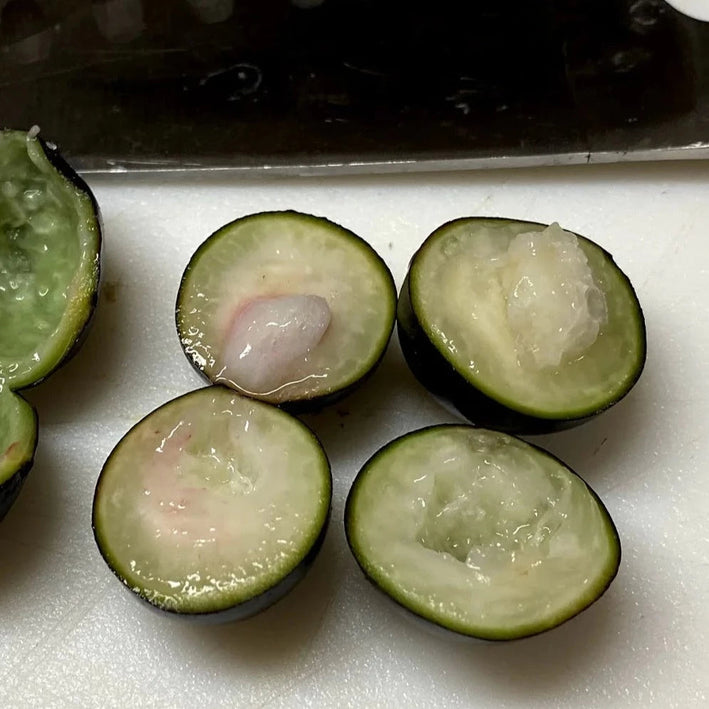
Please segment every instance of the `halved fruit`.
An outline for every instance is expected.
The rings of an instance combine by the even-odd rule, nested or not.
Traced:
[[[366,242],[346,229],[325,219],[291,211],[261,213],[239,219],[218,230],[201,245],[187,266],[178,293],[176,315],[178,334],[186,355],[195,368],[211,382],[230,386],[241,393],[295,410],[312,409],[346,394],[370,374],[382,358],[393,328],[397,297],[392,276],[384,262]]]
[[[349,546],[368,579],[397,603],[426,620],[460,634],[494,640],[512,639],[532,635],[555,627],[588,607],[603,594],[617,573],[620,560],[620,544],[615,526],[601,501],[580,477],[549,453],[506,434],[462,425],[444,425],[413,432],[388,444],[367,462],[353,483],[346,505],[345,524]]]
[[[432,233],[414,256],[400,294],[398,310],[398,334],[406,361],[423,386],[452,404],[473,423],[510,432],[541,433],[574,426],[614,405],[633,387],[642,372],[646,355],[646,336],[642,311],[630,282],[604,249],[585,238],[551,225],[504,219],[466,218],[447,223]]]
[[[33,407],[21,397],[0,384],[0,520],[4,517],[17,497],[33,462],[37,441],[37,417]]]
[[[192,392],[163,405],[132,428],[113,450],[102,470],[96,487],[93,509],[93,529],[100,552],[111,569],[130,590],[156,608],[179,616],[224,621],[248,617],[274,603],[300,580],[321,546],[329,515],[332,484],[326,455],[312,432],[292,416],[269,404],[240,396],[226,387],[214,386]]]
[[[99,279],[101,236],[97,205],[88,187],[61,158],[56,150],[40,140],[34,132],[1,130],[0,135],[0,323],[0,376],[13,391],[36,384],[59,366],[74,352],[92,316],[96,302]]]
[[[0,469],[0,519],[14,500],[31,466],[37,439],[37,419],[29,404],[9,392],[37,384],[55,370],[77,350],[84,337],[95,308],[99,283],[101,236],[98,207],[89,188],[61,157],[56,148],[40,139],[36,128],[28,132],[0,130],[0,324]]]

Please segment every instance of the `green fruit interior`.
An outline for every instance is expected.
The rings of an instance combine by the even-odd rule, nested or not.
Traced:
[[[331,491],[329,464],[318,442],[303,424],[275,407],[240,396],[222,387],[210,387],[176,399],[149,415],[124,437],[107,461],[99,479],[94,504],[94,525],[98,544],[109,564],[130,588],[161,609],[184,613],[214,612],[242,603],[273,587],[301,563],[317,539],[328,515]]]
[[[35,414],[31,406],[19,396],[14,394],[6,387],[0,385],[0,485],[10,478],[19,470],[31,462],[35,448],[37,433],[37,423]]]
[[[302,294],[319,296],[325,299],[331,312],[330,324],[321,341],[309,354],[306,363],[292,373],[291,382],[277,390],[258,396],[273,403],[316,398],[342,389],[356,382],[376,364],[388,343],[395,317],[396,293],[391,276],[383,262],[367,244],[343,228],[324,219],[293,212],[276,212],[253,215],[233,222],[217,232],[200,247],[187,268],[178,296],[177,325],[183,349],[211,381],[240,389],[239,382],[229,378],[224,362],[223,343],[235,315],[247,304],[261,297]]]
[[[595,600],[613,579],[619,563],[619,543],[610,518],[583,481],[553,457],[507,434],[460,426],[443,426],[412,433],[386,447],[367,464],[356,481],[347,509],[347,531],[351,546],[363,570],[394,599],[423,617],[461,633],[492,639],[520,637],[545,630],[576,614]]]
[[[499,219],[462,219],[444,226],[430,237],[415,258],[410,274],[410,291],[412,306],[419,322],[436,348],[468,382],[488,396],[513,409],[532,416],[574,418],[594,413],[620,398],[632,385],[641,371],[645,355],[645,334],[642,313],[631,285],[606,252],[588,240],[578,237],[578,245],[586,259],[596,287],[604,294],[607,318],[594,342],[581,353],[564,360],[557,366],[535,367],[526,365],[521,359],[507,314],[507,296],[502,285],[504,277],[498,265],[516,235],[544,230],[544,225]],[[529,318],[529,328],[539,327],[544,311]]]
[[[3,130],[0,134],[0,323],[0,375],[13,390],[35,383],[54,369],[68,353],[89,317],[98,279],[99,226],[91,198],[55,169],[47,158],[39,140],[25,133]]]

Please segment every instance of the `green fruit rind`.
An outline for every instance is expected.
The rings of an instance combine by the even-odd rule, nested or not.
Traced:
[[[43,141],[33,132],[2,130],[0,134],[0,292],[0,319],[3,323],[0,339],[0,376],[11,389],[16,390],[36,384],[56,369],[73,354],[81,340],[95,308],[100,272],[101,228],[97,204],[88,187],[61,158],[56,149]]]
[[[191,392],[164,404],[135,425],[114,448],[102,468],[95,490],[92,522],[95,540],[108,567],[135,596],[159,611],[178,617],[209,622],[225,622],[250,617],[280,599],[303,577],[322,545],[330,514],[332,482],[328,458],[314,434],[295,417],[269,404],[242,396],[223,386],[211,386]]]
[[[458,268],[465,258],[465,244],[484,231],[486,238],[506,243],[517,234],[544,230],[547,225],[507,219],[471,217],[455,220],[440,227],[431,234],[413,257],[399,296],[397,315],[397,327],[402,350],[407,363],[420,382],[435,395],[449,402],[472,423],[513,433],[544,433],[576,426],[606,410],[622,399],[639,380],[646,358],[646,334],[643,313],[629,279],[616,265],[611,255],[601,247],[582,236],[574,235],[608,304],[608,321],[602,328],[596,341],[582,356],[553,368],[534,371],[519,365],[517,371],[501,360],[512,361],[507,353],[481,343],[463,322],[465,307],[459,304],[486,297],[488,283],[475,284],[469,281],[470,292],[454,293],[460,302],[454,305],[446,296],[454,278],[444,278],[437,288],[427,271],[433,266],[448,276],[447,268]],[[442,325],[440,312],[446,308],[458,322],[455,343],[450,338],[450,324]],[[495,326],[502,329],[508,327],[501,317]],[[450,249],[450,266],[446,266],[444,255]],[[430,305],[438,297],[436,308]]]
[[[399,605],[436,627],[466,636],[489,640],[512,640],[548,631],[575,616],[600,598],[617,574],[622,555],[617,530],[602,501],[579,476],[545,450],[503,433],[461,425],[439,425],[409,433],[384,446],[366,462],[353,483],[345,508],[345,531],[351,551],[368,580]]]
[[[36,413],[33,407],[21,397],[13,393],[5,387],[0,386],[0,520],[4,517],[17,497],[27,475],[33,463],[37,442],[38,426]]]
[[[91,190],[63,159],[55,146],[40,139],[37,127],[28,131],[0,130],[0,324],[0,499],[0,519],[4,516],[16,498],[32,465],[37,441],[37,418],[32,406],[11,392],[36,385],[67,361],[80,348],[96,308],[100,276],[101,229],[99,209]]]
[[[272,211],[248,215],[223,226],[201,244],[191,258],[182,277],[176,303],[176,325],[182,348],[190,364],[210,383],[228,386],[243,394],[264,400],[295,413],[316,411],[342,398],[365,381],[380,363],[393,331],[396,313],[396,290],[393,278],[386,264],[369,244],[351,231],[325,218],[293,211]],[[269,393],[251,392],[227,376],[221,349],[225,330],[234,313],[252,298],[310,293],[324,298],[333,314],[328,329],[319,344],[307,355],[308,364],[298,370],[292,381]]]

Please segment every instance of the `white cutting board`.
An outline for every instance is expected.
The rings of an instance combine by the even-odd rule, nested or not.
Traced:
[[[709,328],[709,162],[557,168],[451,174],[246,180],[221,174],[91,176],[89,180],[102,207],[105,228],[104,289],[91,334],[77,358],[30,395],[42,421],[37,461],[17,502],[0,527],[0,707],[525,707],[700,707],[709,706]],[[411,255],[428,233],[446,220],[463,215],[497,215],[560,223],[597,241],[611,252],[635,285],[647,319],[649,350],[646,370],[633,392],[613,410],[577,430],[536,439],[580,472],[604,499],[617,524],[624,547],[620,574],[606,595],[589,610],[556,630],[528,640],[498,644],[467,642],[430,633],[398,610],[364,581],[345,545],[342,522],[344,498],[359,466],[380,446],[405,431],[452,418],[423,392],[404,366],[395,338],[377,375],[360,391],[326,413],[307,419],[322,439],[332,462],[335,486],[332,522],[323,550],[308,576],[287,598],[256,618],[228,626],[204,627],[162,617],[137,603],[111,574],[97,553],[90,526],[93,489],[104,458],[131,424],[168,399],[202,385],[180,351],[172,314],[179,277],[194,249],[215,229],[240,215],[268,209],[295,209],[329,217],[368,239],[389,264],[399,284]]]

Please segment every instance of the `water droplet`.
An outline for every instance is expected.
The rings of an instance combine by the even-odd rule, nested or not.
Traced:
[[[664,9],[656,0],[637,0],[630,5],[629,9],[631,28],[637,32],[644,33],[649,29],[656,25]]]
[[[36,211],[41,207],[45,200],[45,196],[44,191],[40,188],[30,188],[23,191],[23,206],[30,211]]]

